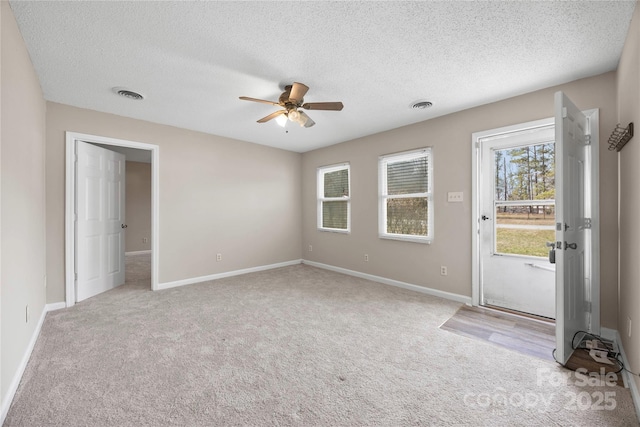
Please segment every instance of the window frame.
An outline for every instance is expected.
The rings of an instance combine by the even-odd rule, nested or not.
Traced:
[[[351,231],[351,195],[352,191],[351,186],[351,176],[350,165],[349,161],[344,163],[336,164],[325,166],[317,167],[317,227],[318,231],[331,232],[349,234]],[[347,201],[347,229],[323,227],[323,203],[333,201]],[[329,173],[347,169],[347,174],[348,196],[336,197],[324,197],[324,178],[327,173]]]
[[[378,206],[379,210],[379,238],[427,244],[431,244],[434,239],[434,226],[433,179],[433,151],[431,147],[423,147],[423,148],[379,156],[378,167],[379,186],[378,184],[379,194]],[[424,197],[427,201],[427,236],[420,236],[387,232],[387,200],[391,199],[406,198]],[[414,193],[399,195],[389,195],[387,187],[387,164],[401,161],[412,160],[421,157],[427,157],[427,177],[428,185],[427,192],[421,193]]]

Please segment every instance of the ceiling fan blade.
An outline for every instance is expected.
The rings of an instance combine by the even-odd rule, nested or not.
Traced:
[[[286,113],[286,110],[281,110],[274,112],[256,122],[260,123],[264,123],[276,117]]]
[[[342,102],[317,102],[315,103],[306,103],[302,105],[302,108],[309,110],[325,110],[340,111],[344,108]]]
[[[300,116],[301,118],[301,122],[305,123],[302,125],[306,128],[312,127],[315,123],[305,112],[301,111],[299,111]]]
[[[263,103],[272,105],[277,106],[279,106],[279,104],[275,102],[259,99],[243,96],[242,96],[238,99],[249,101]]]
[[[289,97],[290,102],[295,104],[299,104],[309,89],[310,88],[303,84],[302,83],[294,82],[291,89]]]

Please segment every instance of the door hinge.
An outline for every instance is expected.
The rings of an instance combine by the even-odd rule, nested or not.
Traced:
[[[591,308],[592,306],[590,301],[584,301],[584,309],[585,311],[590,313],[591,312]]]
[[[585,136],[585,140],[584,141],[585,145],[591,145],[591,136],[590,134],[586,134]]]
[[[78,272],[74,273],[74,278],[77,282],[78,278],[78,273],[76,273]]]
[[[562,118],[567,118],[568,114],[567,109],[568,108],[564,107],[562,109]]]
[[[592,227],[592,222],[591,218],[584,218],[583,221],[583,229],[591,229]]]

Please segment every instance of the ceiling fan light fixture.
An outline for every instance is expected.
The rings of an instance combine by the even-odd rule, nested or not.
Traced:
[[[290,121],[298,122],[300,118],[300,114],[297,110],[293,109],[289,111],[287,115]]]
[[[287,122],[287,116],[286,114],[282,114],[275,118],[275,120],[279,126],[284,127],[286,127],[285,126]]]
[[[258,120],[257,123],[265,123],[275,118],[280,126],[284,127],[287,120],[297,123],[302,127],[308,128],[315,125],[314,120],[309,117],[304,110],[313,110],[340,111],[344,108],[342,102],[319,102],[305,103],[303,98],[310,88],[302,83],[294,82],[293,85],[287,85],[284,92],[280,96],[278,102],[269,101],[261,99],[242,96],[238,97],[241,100],[268,104],[284,108],[274,112]]]
[[[304,127],[309,119],[308,116],[299,115],[299,120],[298,118],[297,122],[301,127]]]

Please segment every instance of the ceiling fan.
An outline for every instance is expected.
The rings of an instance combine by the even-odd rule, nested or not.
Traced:
[[[305,84],[295,82],[291,85],[285,86],[285,90],[280,96],[278,102],[274,102],[265,100],[242,96],[238,99],[268,104],[276,106],[280,106],[284,108],[268,115],[258,120],[257,123],[264,123],[275,118],[281,126],[285,125],[287,119],[298,124],[303,127],[312,127],[315,123],[305,112],[298,109],[339,111],[343,109],[343,102],[323,102],[305,103],[303,98],[309,89]]]

